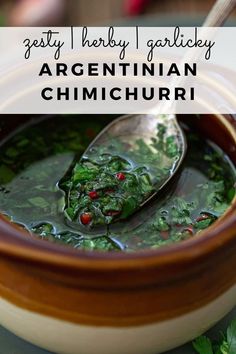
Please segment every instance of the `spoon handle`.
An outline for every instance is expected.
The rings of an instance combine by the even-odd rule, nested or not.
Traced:
[[[217,0],[215,4],[203,23],[203,27],[218,27],[222,26],[236,5],[236,0]]]

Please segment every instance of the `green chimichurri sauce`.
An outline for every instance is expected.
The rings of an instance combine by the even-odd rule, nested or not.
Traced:
[[[155,248],[192,237],[210,225],[226,211],[235,194],[235,170],[232,164],[219,148],[213,144],[202,139],[191,131],[187,132],[188,151],[180,177],[158,198],[126,220],[119,221],[119,228],[114,224],[98,235],[87,233],[85,225],[78,229],[75,223],[69,222],[75,218],[84,218],[82,224],[86,225],[91,222],[90,213],[94,213],[94,206],[98,204],[100,214],[95,218],[97,223],[109,223],[118,216],[128,217],[152,186],[145,167],[130,167],[130,161],[121,156],[106,155],[99,166],[85,162],[74,164],[100,130],[111,120],[107,117],[90,117],[60,116],[55,118],[38,119],[32,124],[24,126],[1,145],[0,166],[0,212],[42,239],[69,245],[75,248],[91,250],[125,250],[130,251],[148,248]],[[91,169],[97,169],[107,177],[97,181],[94,171],[90,180]],[[81,184],[81,178],[84,179],[83,191],[77,189],[76,183]],[[126,202],[127,198],[125,183],[132,187],[127,191],[131,201]],[[121,202],[117,201],[117,196],[123,193],[126,197]],[[78,192],[82,195],[81,202],[78,206]],[[106,184],[101,187],[102,180]],[[138,178],[134,184],[133,178]]]

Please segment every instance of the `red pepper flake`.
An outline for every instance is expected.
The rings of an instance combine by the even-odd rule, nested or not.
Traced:
[[[125,180],[126,178],[125,174],[121,172],[120,172],[116,174],[116,178],[121,181]]]
[[[199,222],[205,220],[209,218],[209,215],[205,214],[201,214],[196,220],[196,222]]]
[[[109,210],[111,211],[107,211],[106,214],[108,216],[116,216],[120,214],[121,212],[122,211],[117,211]]]
[[[80,215],[80,219],[81,223],[85,225],[89,224],[92,220],[92,216],[91,213],[84,213]]]
[[[187,232],[192,235],[193,235],[194,231],[193,233],[193,227],[191,226],[187,227],[183,230],[183,232]]]
[[[170,239],[169,238],[169,231],[160,231],[161,238],[164,240]]]
[[[88,194],[91,199],[97,199],[99,196],[97,192],[98,191],[90,191]]]

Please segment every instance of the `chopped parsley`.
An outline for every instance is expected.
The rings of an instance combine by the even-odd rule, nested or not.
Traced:
[[[158,133],[149,146],[142,140],[137,141],[131,157],[118,141],[113,141],[110,147],[101,147],[80,161],[80,157],[93,139],[109,121],[110,117],[95,117],[57,116],[44,119],[35,118],[34,122],[19,130],[1,145],[0,164],[0,211],[14,222],[24,227],[31,233],[46,241],[59,243],[79,249],[109,251],[134,251],[144,249],[153,249],[179,242],[200,235],[203,230],[211,225],[227,210],[235,195],[235,168],[221,150],[191,131],[187,132],[188,153],[178,177],[154,200],[136,213],[132,214],[152,189],[154,184],[159,182],[169,172],[162,167],[162,157],[171,162],[176,153],[176,147],[172,139],[165,140],[165,126],[159,126]],[[90,228],[95,230],[101,224],[107,225],[99,235],[87,232]],[[0,129],[4,130],[4,121],[2,117]],[[116,228],[114,221],[118,221],[119,232]],[[113,152],[118,150],[122,153],[118,155]],[[165,152],[158,155],[158,151]]]

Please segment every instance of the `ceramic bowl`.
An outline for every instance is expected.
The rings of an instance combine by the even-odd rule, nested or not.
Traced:
[[[180,243],[154,250],[131,253],[106,253],[78,251],[30,237],[24,232],[1,216],[0,223],[0,324],[4,326],[19,336],[50,351],[63,354],[157,354],[182,344],[201,334],[213,325],[236,305],[236,204],[235,199],[227,213],[199,236]],[[188,121],[201,134],[217,143],[232,159],[236,164],[236,122],[232,116],[209,116],[198,117],[182,116],[181,120]],[[6,119],[6,123],[0,134],[1,140],[12,130],[11,119]],[[27,118],[16,116],[14,120],[14,128]]]

